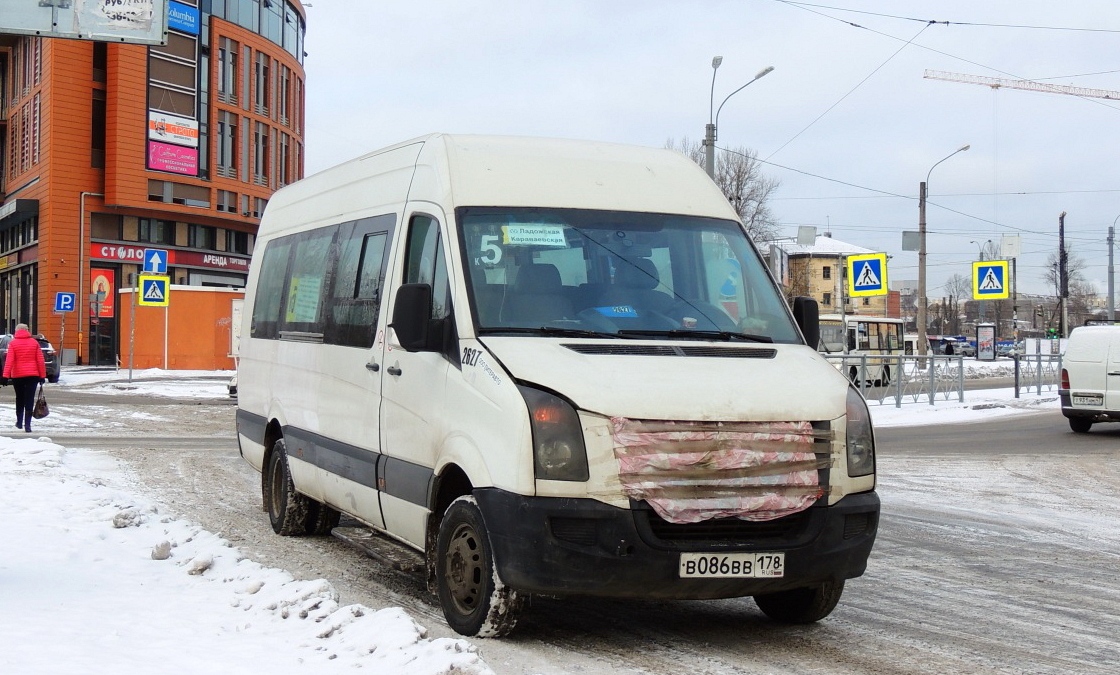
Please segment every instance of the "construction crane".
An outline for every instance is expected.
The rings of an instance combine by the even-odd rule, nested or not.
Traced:
[[[1016,80],[929,70],[924,70],[924,78],[983,85],[996,89],[1003,88],[1017,89],[1047,93],[1056,93],[1073,95],[1081,97],[1120,100],[1120,91],[1106,90],[1045,83],[1029,80]]]

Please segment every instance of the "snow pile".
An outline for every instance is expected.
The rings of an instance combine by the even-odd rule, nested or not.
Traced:
[[[4,654],[4,673],[100,673],[148,675],[153,672],[268,673],[325,673],[368,669],[380,673],[467,673],[481,675],[492,673],[470,642],[459,639],[426,639],[424,629],[398,607],[374,611],[362,605],[339,606],[336,590],[326,580],[298,581],[285,571],[263,567],[243,556],[219,536],[160,513],[156,506],[130,494],[119,482],[122,476],[115,462],[94,452],[66,450],[48,439],[0,439],[0,612],[0,649]]]

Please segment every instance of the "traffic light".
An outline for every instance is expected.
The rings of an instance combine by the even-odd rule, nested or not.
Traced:
[[[1058,328],[1048,328],[1046,332],[1047,334],[1047,338],[1052,339],[1058,339]]]

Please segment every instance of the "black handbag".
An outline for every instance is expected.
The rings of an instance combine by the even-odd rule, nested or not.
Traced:
[[[35,419],[41,419],[47,417],[49,414],[49,407],[43,392],[43,386],[40,385],[37,398],[33,408],[32,415]]]

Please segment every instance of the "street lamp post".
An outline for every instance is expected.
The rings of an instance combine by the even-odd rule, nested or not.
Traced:
[[[713,72],[710,96],[709,122],[706,126],[703,143],[705,159],[705,169],[710,178],[714,178],[715,169],[714,146],[717,136],[718,116],[723,106],[732,96],[775,69],[771,65],[756,74],[754,78],[734,91],[726,97],[718,108],[714,108],[714,88],[716,73],[722,61],[722,56],[715,56],[712,61]]]
[[[969,149],[970,145],[966,144],[949,155],[940,160],[932,166],[927,174],[926,180],[920,183],[919,200],[919,250],[917,326],[918,334],[918,354],[925,357],[928,353],[927,318],[926,275],[926,214],[927,184],[934,168],[956,154]]]
[[[1109,228],[1108,237],[1108,274],[1107,285],[1108,303],[1107,318],[1110,323],[1115,321],[1115,300],[1114,277],[1113,252],[1114,244],[1114,233],[1117,220],[1120,220],[1120,215],[1114,220],[1114,224]]]

